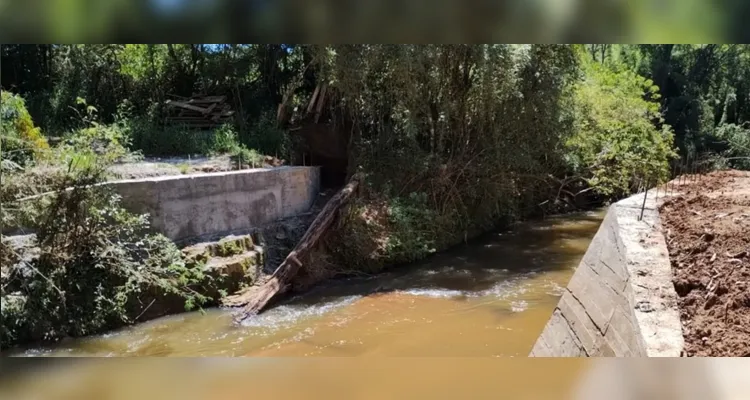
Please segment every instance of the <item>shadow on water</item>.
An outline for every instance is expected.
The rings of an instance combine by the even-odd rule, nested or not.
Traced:
[[[397,291],[419,294],[429,290],[458,299],[484,295],[499,284],[545,272],[568,269],[575,266],[602,220],[602,211],[583,214],[555,217],[541,221],[519,224],[511,230],[489,233],[413,264],[404,266],[371,276],[336,279],[279,303],[286,306],[298,306],[318,304],[322,301],[332,302],[339,298],[368,295]]]

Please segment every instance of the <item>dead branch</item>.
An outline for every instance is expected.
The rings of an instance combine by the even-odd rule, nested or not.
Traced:
[[[305,258],[332,225],[338,211],[351,197],[356,190],[361,179],[361,175],[355,175],[345,187],[329,200],[310,226],[300,241],[265,283],[243,293],[228,297],[223,300],[224,306],[237,307],[243,307],[234,320],[239,322],[253,315],[260,313],[275,296],[284,292],[289,288],[292,280],[304,265],[300,260]]]

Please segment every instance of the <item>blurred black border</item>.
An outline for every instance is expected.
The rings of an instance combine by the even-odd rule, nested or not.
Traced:
[[[35,357],[6,357],[4,356],[0,358],[0,387],[17,378],[28,374],[32,372],[44,372],[45,370],[70,366],[84,362],[92,359],[81,358],[45,357],[47,358]]]
[[[333,0],[6,0],[0,0],[0,43],[7,43],[180,43],[292,42],[299,43],[447,43],[471,43],[494,42],[517,43],[621,43],[631,41],[632,22],[627,12],[628,0]],[[741,0],[706,0],[722,11],[727,23],[720,24],[721,37],[706,37],[705,42],[750,40],[746,22],[750,16],[750,2]],[[569,10],[568,17],[553,28],[549,18],[551,4],[559,4],[562,10]],[[159,4],[180,4],[173,7],[159,8]],[[649,38],[658,43],[660,38]]]

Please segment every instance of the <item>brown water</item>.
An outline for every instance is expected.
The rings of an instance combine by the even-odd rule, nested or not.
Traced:
[[[419,263],[374,276],[345,279],[326,284],[293,298],[238,327],[232,325],[229,311],[217,309],[165,317],[104,335],[64,342],[53,347],[26,349],[20,355],[35,356],[356,356],[526,357],[600,223],[603,212],[570,215],[518,225],[513,231],[490,234]]]

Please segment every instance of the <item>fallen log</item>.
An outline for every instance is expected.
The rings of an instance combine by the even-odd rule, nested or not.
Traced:
[[[303,265],[300,259],[305,259],[311,249],[313,249],[323,235],[332,225],[338,210],[348,201],[359,185],[360,175],[355,175],[350,182],[328,201],[307,230],[304,235],[295,247],[264,284],[250,289],[236,295],[226,297],[223,301],[223,305],[231,307],[244,307],[235,317],[235,322],[239,322],[253,315],[260,313],[275,296],[286,291],[290,285],[292,280]]]

